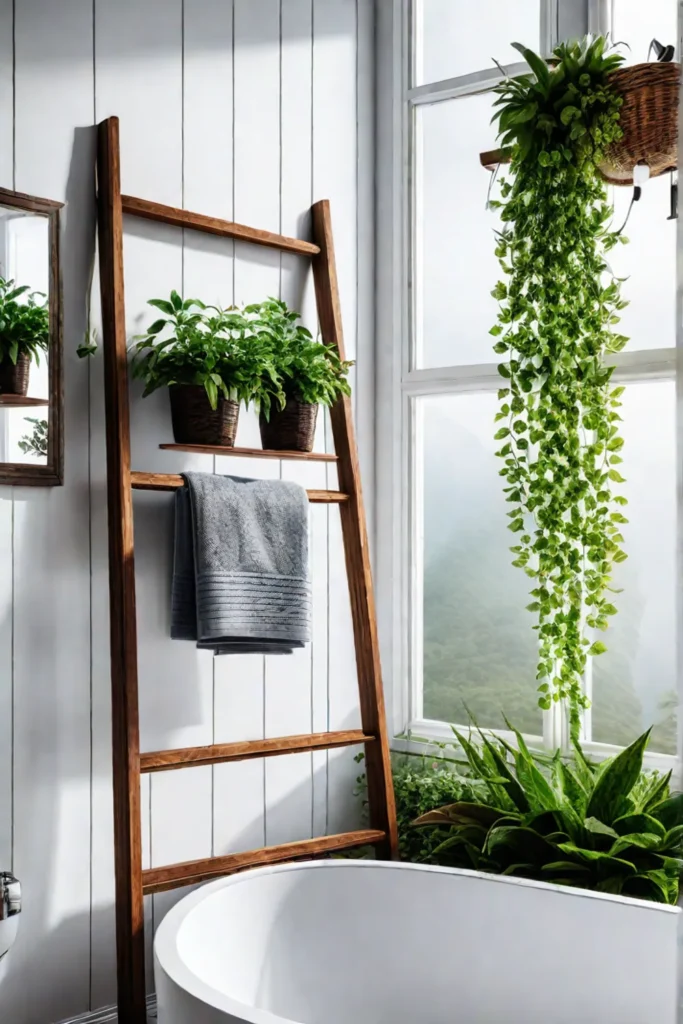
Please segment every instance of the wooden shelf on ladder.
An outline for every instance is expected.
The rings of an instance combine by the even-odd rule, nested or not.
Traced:
[[[396,819],[367,535],[350,399],[342,398],[329,410],[336,456],[310,454],[309,458],[336,459],[340,491],[309,490],[309,501],[339,505],[350,594],[360,700],[362,729],[144,753],[139,750],[137,644],[132,489],[171,491],[184,484],[181,476],[131,471],[129,400],[123,273],[123,214],[127,214],[298,254],[311,259],[322,338],[345,358],[329,202],[323,199],[312,207],[313,243],[291,238],[120,194],[119,120],[112,116],[98,125],[98,225],[103,334],[107,452],[116,909],[119,1020],[132,1024],[145,1024],[145,989],[143,896],[216,877],[253,866],[323,855],[372,843],[378,856],[389,860],[398,856]],[[148,870],[142,870],[140,774],[351,745],[364,744],[369,804],[369,828]],[[290,458],[293,454],[252,451],[249,456]]]

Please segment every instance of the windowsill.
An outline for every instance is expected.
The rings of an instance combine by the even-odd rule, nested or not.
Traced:
[[[420,754],[437,757],[443,753],[442,744],[458,744],[449,723],[423,719],[418,719],[409,723],[404,732],[391,740],[391,749],[399,753]],[[673,771],[672,783],[675,789],[683,785],[682,764],[676,756],[655,752],[646,752],[643,764],[646,769],[664,772]],[[594,760],[599,762],[619,753],[623,748],[615,745],[591,741],[582,743],[582,750]],[[500,736],[512,745],[516,746],[515,734],[507,730],[497,730],[483,729],[485,735]],[[524,739],[528,746],[543,751],[543,741],[541,736],[525,735]],[[469,727],[466,725],[456,726],[461,732],[467,732]]]

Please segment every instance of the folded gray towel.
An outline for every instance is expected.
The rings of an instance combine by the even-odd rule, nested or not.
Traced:
[[[288,653],[310,641],[311,591],[308,575],[308,502],[305,490],[296,484],[277,480],[257,480],[191,472],[184,475],[187,486],[176,491],[171,637],[196,640],[198,647],[212,649],[216,654],[239,653]]]

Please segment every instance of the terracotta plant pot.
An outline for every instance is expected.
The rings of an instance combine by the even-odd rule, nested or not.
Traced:
[[[602,177],[611,184],[631,185],[634,166],[639,163],[648,165],[652,178],[676,168],[678,140],[678,106],[680,75],[680,63],[648,62],[618,69],[609,75],[609,84],[624,98],[620,111],[620,123],[624,136],[609,148],[604,161],[598,168]]]
[[[261,412],[260,419],[260,430],[263,448],[267,450],[311,452],[313,448],[318,410],[318,405],[302,403],[294,399],[288,399],[285,408],[281,410],[275,407],[271,408],[269,421]]]
[[[203,386],[183,386],[177,385],[169,388],[174,439],[177,444],[190,444],[227,447],[233,447],[238,423],[239,403],[219,397],[216,410],[212,409]]]
[[[16,366],[8,358],[0,362],[0,393],[13,395],[26,396],[28,392],[30,365],[30,358],[28,354],[22,352],[17,359]]]

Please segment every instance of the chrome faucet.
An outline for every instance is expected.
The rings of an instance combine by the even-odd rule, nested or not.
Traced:
[[[21,912],[22,904],[21,884],[17,878],[8,872],[0,872],[0,962],[12,945],[16,936],[18,924],[18,917]]]

